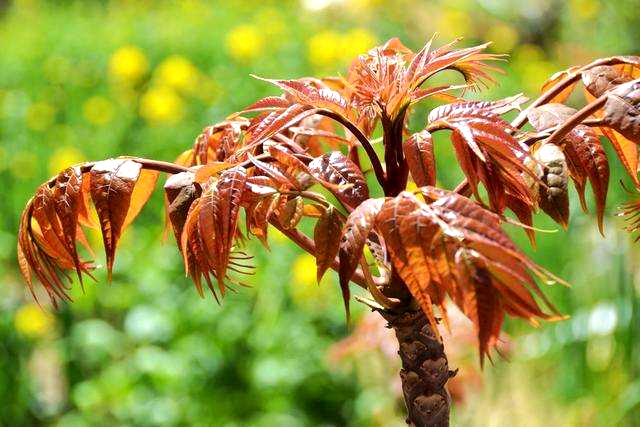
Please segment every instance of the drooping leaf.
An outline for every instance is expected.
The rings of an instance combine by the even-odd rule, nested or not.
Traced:
[[[606,154],[594,130],[584,125],[578,125],[567,134],[563,141],[563,148],[569,173],[575,184],[580,198],[583,209],[587,207],[584,198],[585,178],[590,181],[595,198],[599,230],[603,231],[603,219],[609,180],[609,166]],[[545,131],[563,123],[577,111],[575,109],[559,104],[552,103],[541,106],[531,110],[528,116],[530,123],[539,131]],[[631,162],[635,162],[637,169],[637,152],[634,145],[633,151],[628,151],[629,157],[621,157],[624,165],[627,158],[626,167],[631,167]],[[617,141],[611,140],[617,152],[621,148]]]
[[[542,210],[558,223],[566,229],[568,227],[569,213],[569,201],[567,185],[568,175],[566,159],[561,148],[553,144],[540,144],[533,152],[533,158],[538,161],[542,168],[541,183],[539,187],[539,203]]]
[[[402,224],[408,217],[410,221],[416,218],[413,213],[420,210],[421,204],[413,194],[407,192],[403,192],[398,196],[385,202],[376,219],[376,226],[386,243],[394,267],[400,277],[404,282],[431,324],[433,329],[437,334],[437,322],[433,310],[431,298],[425,285],[420,281],[419,276],[414,273],[405,242],[403,236]],[[430,210],[425,210],[425,219],[433,219]]]
[[[278,214],[278,221],[284,229],[292,229],[296,227],[299,222],[302,218],[304,213],[304,201],[302,197],[297,196],[287,201],[283,208]]]
[[[403,143],[403,151],[411,176],[416,184],[420,186],[435,185],[436,179],[436,166],[433,148],[433,143],[431,135],[425,130],[418,133],[413,134],[410,138]]]
[[[640,145],[640,78],[620,85],[608,92],[607,99],[604,108],[603,120],[605,125],[612,128],[629,140]]]
[[[115,255],[116,246],[128,220],[128,214],[132,201],[132,195],[142,168],[141,164],[132,160],[116,159],[109,159],[95,164],[91,170],[90,192],[99,218],[106,255],[108,276],[110,281]]]
[[[340,246],[340,240],[342,228],[342,220],[339,213],[332,207],[328,207],[323,216],[318,220],[314,229],[314,239],[316,250],[317,278],[318,284],[329,267],[330,268],[338,253]]]
[[[198,229],[211,264],[215,269],[215,275],[222,294],[224,294],[224,282],[229,264],[232,246],[236,234],[238,219],[242,196],[246,188],[247,176],[245,169],[241,167],[235,167],[222,173],[219,180],[211,183],[203,192],[198,222]]]
[[[528,147],[524,146],[512,135],[516,130],[498,115],[520,105],[519,96],[495,102],[465,102],[438,107],[429,114],[429,123],[427,130],[449,129],[453,131],[451,138],[455,153],[462,170],[466,177],[473,193],[479,198],[478,183],[482,182],[486,188],[490,204],[495,211],[502,213],[505,208],[505,196],[507,192],[523,201],[527,205],[533,206],[533,200],[525,177],[532,174],[523,161],[528,157]]]
[[[347,287],[350,280],[357,268],[359,262],[363,254],[364,247],[368,237],[375,224],[375,219],[381,208],[384,201],[383,199],[367,199],[352,211],[346,221],[341,235],[339,255],[340,264],[339,273],[340,286],[343,288]]]
[[[201,192],[200,186],[196,184],[194,174],[190,172],[183,172],[169,177],[165,183],[164,188],[167,199],[167,216],[169,219],[175,235],[176,241],[179,244],[189,210],[193,202],[200,196]]]
[[[545,93],[555,86],[555,85],[568,78],[571,78],[577,72],[580,67],[574,66],[568,69],[555,73],[544,83],[541,89],[541,93]],[[568,85],[561,91],[555,96],[548,100],[548,103],[562,103],[566,101],[569,97],[575,88],[579,80],[575,80],[575,81]]]

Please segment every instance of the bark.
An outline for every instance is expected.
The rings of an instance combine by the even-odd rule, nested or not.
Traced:
[[[442,341],[437,338],[423,312],[418,310],[405,312],[401,314],[386,312],[381,313],[389,323],[389,327],[394,329],[399,343],[399,354],[402,361],[402,368],[400,372],[404,397],[408,413],[407,422],[410,426],[421,427],[431,426],[440,427],[449,425],[450,397],[445,386],[449,378],[456,374],[449,370],[447,359]]]

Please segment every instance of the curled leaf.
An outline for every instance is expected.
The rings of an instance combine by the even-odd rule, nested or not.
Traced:
[[[542,167],[541,182],[539,189],[539,200],[540,206],[544,212],[565,228],[568,228],[569,212],[569,200],[567,188],[568,173],[567,172],[567,162],[561,148],[553,144],[541,144],[533,153],[533,158],[537,160]]]
[[[605,103],[603,120],[605,125],[612,128],[634,143],[640,144],[640,78],[618,86],[609,92]]]

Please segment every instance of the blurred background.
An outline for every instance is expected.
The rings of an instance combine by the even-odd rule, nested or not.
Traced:
[[[336,277],[331,273],[317,286],[314,260],[273,232],[271,253],[251,244],[258,273],[250,280],[254,287],[229,295],[219,307],[210,296],[201,300],[184,274],[174,242],[162,243],[163,216],[161,190],[122,239],[111,286],[101,270],[84,295],[75,289],[75,304],[41,310],[26,293],[14,260],[19,212],[38,184],[69,164],[127,154],[171,161],[191,144],[201,129],[274,90],[248,74],[277,78],[343,74],[352,57],[396,35],[415,50],[438,31],[438,45],[464,35],[463,46],[493,40],[492,51],[510,54],[498,85],[478,95],[489,99],[521,92],[533,97],[551,73],[602,56],[640,53],[640,1],[632,0],[429,1],[405,0],[198,1],[77,1],[0,0],[0,359],[0,426],[202,425],[229,426],[403,426],[395,350],[386,329],[359,304],[354,304],[354,327],[347,329]],[[615,216],[616,206],[629,197],[620,185],[621,167],[614,155],[605,239],[598,234],[593,215],[579,212],[576,194],[572,193],[572,226],[568,232],[538,234],[538,251],[533,251],[520,230],[509,230],[535,261],[572,283],[573,288],[549,287],[548,293],[570,320],[536,328],[520,322],[507,322],[507,360],[498,357],[481,372],[470,326],[462,320],[446,343],[453,366],[461,369],[452,389],[455,399],[454,426],[640,426],[640,250]],[[454,186],[460,176],[447,143],[438,144],[439,179],[444,186]],[[414,112],[413,127],[424,124],[426,107]],[[537,227],[556,228],[546,219],[536,218]]]

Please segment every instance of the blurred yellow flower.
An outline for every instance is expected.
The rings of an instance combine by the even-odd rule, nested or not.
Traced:
[[[258,28],[252,25],[245,24],[236,27],[227,34],[226,41],[226,48],[230,56],[239,61],[245,61],[253,59],[259,56],[264,46],[264,38]]]
[[[140,114],[144,119],[153,124],[159,124],[166,123],[170,124],[175,123],[181,119],[184,113],[184,103],[181,97],[172,89],[166,86],[151,87],[141,98],[140,103]]]
[[[292,267],[292,277],[294,282],[298,284],[307,285],[316,283],[316,273],[317,271],[315,258],[311,255],[306,253],[296,258]]]
[[[309,304],[315,307],[319,305],[326,305],[335,290],[336,289],[324,283],[320,285],[316,283],[316,267],[315,258],[311,255],[305,253],[296,258],[292,266],[292,280],[290,281],[291,291],[291,296],[296,303],[303,304]],[[321,282],[327,282],[326,277],[330,276],[329,271]]]
[[[485,39],[488,41],[492,41],[494,50],[500,52],[507,52],[512,50],[519,40],[519,32],[512,26],[505,23],[497,23],[492,25],[485,35]]]
[[[367,30],[362,28],[357,28],[348,32],[342,36],[340,52],[343,60],[350,61],[359,55],[365,53],[377,44],[377,39],[374,34]]]
[[[95,96],[88,99],[83,106],[83,117],[90,123],[96,125],[103,125],[108,123],[112,120],[114,113],[114,107],[111,101],[101,96]]]
[[[170,87],[179,91],[191,92],[197,89],[200,76],[199,70],[185,57],[178,55],[174,55],[165,59],[158,67],[155,72],[159,83]]]
[[[62,170],[70,166],[83,162],[85,159],[84,155],[77,149],[71,146],[65,146],[56,149],[50,157],[49,159],[48,170],[51,176],[58,173]]]
[[[109,73],[112,78],[118,81],[129,83],[136,83],[145,75],[149,67],[148,61],[142,50],[134,46],[124,46],[115,51],[111,57],[109,63]]]
[[[571,0],[570,3],[571,15],[576,15],[584,19],[592,18],[596,16],[600,10],[601,5],[598,0]]]
[[[55,320],[51,314],[45,311],[35,303],[29,303],[19,308],[14,317],[14,325],[17,332],[24,336],[31,338],[41,337],[48,334],[54,327]]]
[[[361,28],[357,28],[343,34],[328,30],[314,34],[309,40],[307,49],[309,62],[314,66],[322,68],[330,66],[340,66],[349,62],[359,55],[366,52],[375,46],[377,41],[376,37],[368,30]]]
[[[26,114],[26,123],[29,128],[36,131],[43,131],[49,128],[54,123],[56,111],[55,107],[48,103],[43,101],[39,102],[35,102],[28,107]]]
[[[334,65],[340,56],[340,50],[342,46],[340,34],[329,30],[328,30],[315,33],[308,41],[307,49],[309,62],[313,65],[319,67],[325,67],[330,65]]]

